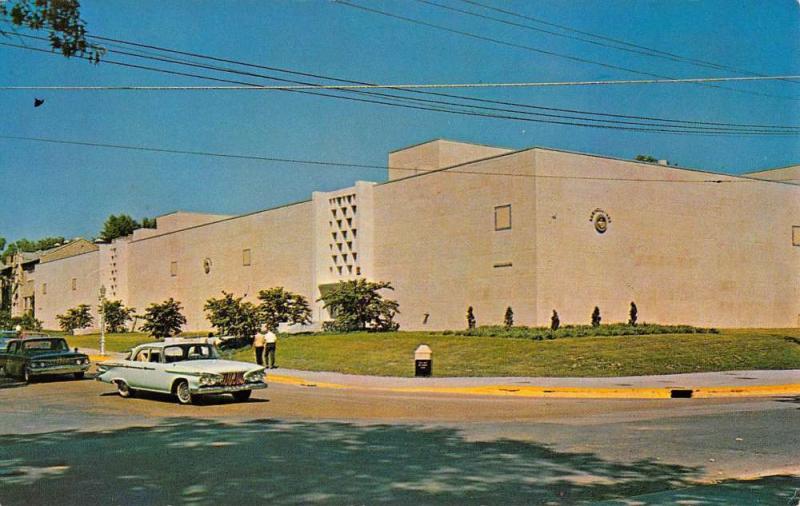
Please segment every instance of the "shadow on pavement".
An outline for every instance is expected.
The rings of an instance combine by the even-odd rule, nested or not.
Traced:
[[[196,406],[215,405],[237,404],[260,403],[266,403],[271,402],[267,399],[251,398],[246,401],[236,401],[231,395],[225,394],[208,394],[200,396],[195,396],[192,401],[192,405]],[[177,404],[177,398],[173,395],[162,393],[137,390],[135,393],[135,398],[144,399],[169,404]],[[99,394],[102,397],[120,397],[118,392],[107,392]],[[121,398],[120,398],[120,402],[128,402]]]
[[[58,432],[30,435],[9,435],[0,440],[0,502],[5,506],[39,504],[75,504],[89,499],[98,504],[303,504],[315,502],[341,504],[570,504],[629,497],[689,487],[700,469],[643,461],[628,464],[605,461],[590,453],[558,453],[542,445],[508,440],[471,442],[464,440],[456,430],[392,425],[363,426],[341,423],[286,422],[266,420],[235,424],[181,418],[169,420],[154,427],[95,432]]]

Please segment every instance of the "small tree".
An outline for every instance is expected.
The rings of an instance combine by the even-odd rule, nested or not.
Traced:
[[[169,337],[180,333],[182,326],[186,324],[186,319],[181,312],[183,308],[179,302],[171,298],[161,303],[152,303],[146,310],[143,316],[145,323],[140,329],[157,338]]]
[[[60,327],[64,332],[74,333],[74,330],[86,328],[92,325],[94,320],[91,314],[89,305],[85,304],[80,304],[79,306],[70,309],[64,314],[60,314],[56,316]]]
[[[599,307],[595,306],[591,316],[591,323],[593,327],[596,327],[600,325],[602,319],[600,314],[600,310]]]
[[[633,300],[630,304],[629,321],[628,320],[629,325],[633,326],[637,326],[636,325],[638,318],[638,309],[634,301],[633,303]]]
[[[218,299],[214,298],[208,299],[204,307],[209,321],[218,331],[220,335],[236,336],[251,339],[258,331],[261,324],[257,308],[253,303],[242,301],[243,297],[235,297],[231,294],[223,291],[223,297]]]
[[[281,287],[275,287],[266,290],[262,290],[258,293],[258,297],[261,302],[258,307],[258,311],[261,322],[270,330],[276,331],[280,323],[299,324],[306,324],[311,322],[311,310],[307,300],[304,296],[290,292]]]
[[[117,300],[115,301],[105,300],[97,309],[103,313],[106,326],[109,332],[114,333],[124,332],[127,322],[132,321],[135,312],[135,308],[130,308],[123,305],[121,301]]]
[[[476,320],[473,311],[473,307],[469,306],[467,310],[466,318],[467,320],[467,325],[468,329],[474,329],[476,326]]]
[[[382,331],[398,330],[399,325],[392,320],[398,311],[399,305],[395,300],[384,299],[379,290],[385,289],[394,290],[389,282],[370,282],[362,279],[340,282],[319,299],[334,317],[333,322],[326,322],[325,328],[336,331],[345,332],[365,330]]]
[[[140,224],[130,216],[125,214],[115,215],[111,214],[107,219],[104,224],[103,230],[100,233],[100,238],[104,241],[110,241],[114,239],[132,234],[134,230],[141,228]]]
[[[559,329],[560,324],[560,320],[558,314],[554,308],[551,318],[551,330],[555,331]]]
[[[510,306],[506,309],[504,317],[504,325],[507,329],[512,327],[514,323],[513,316],[513,311],[511,307]]]
[[[29,310],[19,317],[11,317],[9,311],[0,311],[0,328],[15,329],[18,325],[22,330],[41,331],[42,329],[43,322],[35,318],[32,311]]]

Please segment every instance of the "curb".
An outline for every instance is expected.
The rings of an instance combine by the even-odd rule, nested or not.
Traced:
[[[347,385],[312,381],[292,376],[268,375],[268,382],[297,386],[308,387],[378,391],[402,393],[420,393],[539,398],[629,399],[711,398],[787,396],[800,395],[800,384],[740,386],[692,387],[624,388],[549,387],[506,385],[497,385],[465,387],[382,387]]]

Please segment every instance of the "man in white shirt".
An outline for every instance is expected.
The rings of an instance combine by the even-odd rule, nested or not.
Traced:
[[[264,365],[264,361],[263,359],[264,355],[265,341],[265,335],[260,331],[255,335],[253,343],[256,361],[258,365]]]
[[[275,333],[271,330],[266,333],[265,338],[266,349],[265,352],[265,365],[269,368],[276,368],[275,363],[276,347],[277,337]]]

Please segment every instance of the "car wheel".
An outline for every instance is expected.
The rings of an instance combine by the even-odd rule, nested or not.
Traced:
[[[23,379],[25,383],[30,383],[33,381],[33,377],[31,373],[31,370],[27,367],[26,366],[23,370]]]
[[[85,375],[85,372],[76,372],[75,374],[74,372],[74,377],[76,380],[80,380],[84,379]]]
[[[130,388],[126,382],[122,381],[117,381],[116,383],[118,391],[120,397],[125,398],[133,397],[134,393],[134,390]]]
[[[192,403],[192,396],[187,380],[182,380],[177,383],[175,390],[176,395],[180,404],[188,405]]]
[[[250,390],[244,390],[240,391],[232,392],[233,398],[238,402],[242,402],[246,401],[250,398],[252,391]]]

